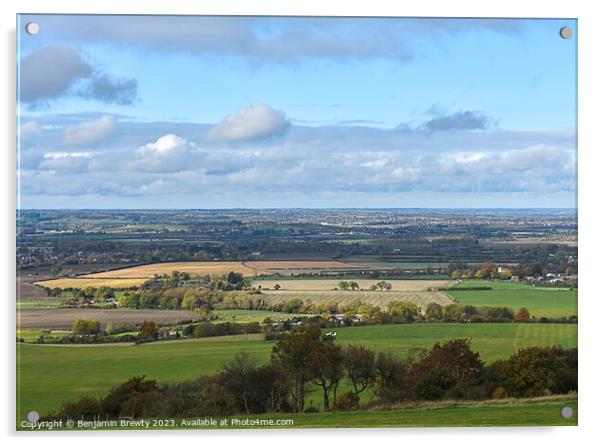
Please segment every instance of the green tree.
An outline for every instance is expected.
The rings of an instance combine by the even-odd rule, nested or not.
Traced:
[[[348,345],[345,351],[344,365],[347,376],[351,382],[354,389],[354,394],[357,396],[367,388],[372,382],[375,377],[375,353],[361,345]]]
[[[311,360],[315,367],[317,384],[322,388],[324,409],[327,410],[330,408],[330,394],[333,393],[335,404],[337,397],[337,390],[344,373],[344,355],[342,346],[335,344],[334,337],[322,336],[319,348],[312,351]]]
[[[287,380],[288,387],[292,398],[292,404],[296,412],[303,412],[305,405],[305,399],[309,384],[317,378],[317,370],[313,359],[316,351],[320,350],[321,346],[321,333],[319,327],[311,325],[301,325],[293,330],[288,336],[274,345],[272,352],[272,361],[279,366]]]
[[[100,322],[95,320],[85,319],[80,319],[75,321],[72,328],[73,333],[77,335],[96,335],[101,332],[101,327]]]

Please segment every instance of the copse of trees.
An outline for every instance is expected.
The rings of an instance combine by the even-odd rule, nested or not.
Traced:
[[[143,417],[160,417],[179,418],[203,416],[224,416],[278,412],[305,412],[307,395],[316,390],[321,393],[324,410],[368,409],[408,401],[467,399],[474,400],[507,397],[533,397],[550,394],[562,394],[577,390],[577,350],[558,347],[533,347],[520,350],[507,359],[485,364],[467,339],[455,339],[436,344],[430,349],[416,348],[409,351],[405,358],[391,352],[376,352],[362,346],[337,344],[333,337],[324,335],[317,326],[299,326],[288,336],[274,345],[270,362],[261,366],[247,353],[239,353],[217,373],[188,382],[161,385],[142,376],[134,377],[111,390],[103,399],[86,397],[63,405],[59,412],[48,415],[48,419]],[[370,389],[377,398],[361,406],[359,395]],[[352,390],[339,396],[336,391],[343,381],[348,382]]]

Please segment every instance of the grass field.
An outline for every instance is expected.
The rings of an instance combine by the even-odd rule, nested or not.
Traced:
[[[130,346],[51,346],[24,344],[17,344],[18,409],[21,417],[32,408],[43,414],[60,406],[63,401],[75,399],[84,395],[102,395],[111,387],[124,381],[133,376],[144,374],[161,382],[172,382],[193,379],[197,376],[214,372],[238,352],[245,351],[254,356],[261,362],[268,362],[273,343],[259,340],[254,336],[249,336],[246,340],[239,338],[228,341],[221,339],[198,339]],[[404,355],[410,347],[419,346],[430,347],[436,342],[454,338],[472,338],[474,349],[480,352],[483,359],[490,362],[496,359],[507,357],[520,348],[529,346],[559,344],[566,347],[574,347],[577,343],[577,325],[563,324],[416,324],[342,328],[337,329],[337,342],[344,343],[363,344],[376,350],[390,350]],[[315,405],[320,403],[318,393]]]
[[[435,302],[443,306],[448,305],[453,303],[452,299],[444,292],[434,291],[311,291],[307,290],[303,291],[293,291],[273,290],[264,292],[261,298],[267,301],[275,303],[288,301],[294,298],[298,298],[304,301],[309,300],[315,303],[323,303],[332,301],[336,301],[342,303],[350,303],[357,300],[386,308],[391,301],[403,300],[418,305],[416,306],[425,307],[431,302]]]
[[[311,314],[295,314],[280,312],[256,310],[249,310],[228,309],[224,310],[213,310],[211,314],[219,316],[218,322],[222,321],[239,322],[257,322],[261,323],[268,317],[275,321],[284,320],[294,317],[308,317],[313,315]]]
[[[253,286],[261,286],[265,290],[273,289],[276,284],[280,285],[280,290],[297,291],[328,291],[338,287],[342,279],[316,279],[282,280],[273,280],[258,280],[253,282]],[[392,291],[423,291],[430,289],[444,288],[453,284],[453,281],[445,280],[385,280],[392,285]],[[356,282],[362,290],[369,290],[370,286],[375,284],[382,280],[375,280],[358,279],[350,281]],[[388,291],[377,291],[384,293],[390,292]],[[346,291],[350,293],[356,291]]]
[[[490,290],[463,290],[455,288],[448,289],[447,293],[465,304],[480,306],[505,306],[517,310],[525,306],[533,316],[559,317],[577,315],[577,290],[536,287],[532,287],[516,283],[492,283],[494,288]],[[463,282],[461,287],[465,287],[468,282]]]
[[[530,399],[506,399],[493,401],[471,402],[451,402],[445,401],[408,407],[380,410],[294,414],[268,414],[248,416],[237,416],[228,420],[228,425],[218,429],[229,428],[252,429],[258,426],[240,426],[240,421],[260,419],[265,420],[293,420],[285,426],[272,428],[380,428],[411,427],[483,427],[492,426],[496,427],[509,426],[573,426],[578,424],[578,414],[577,399],[575,395],[566,395],[562,396],[552,396]],[[567,406],[573,409],[573,416],[567,420],[560,415],[561,409]],[[205,428],[203,427],[187,426],[178,420],[175,428]]]

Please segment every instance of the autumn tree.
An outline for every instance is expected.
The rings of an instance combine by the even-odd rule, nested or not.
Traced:
[[[522,307],[515,313],[514,318],[515,320],[520,321],[526,321],[530,319],[530,314],[527,308],[523,307]]]
[[[288,336],[274,345],[271,356],[274,363],[283,371],[283,375],[287,377],[290,393],[295,411],[299,412],[303,412],[305,405],[305,397],[308,390],[308,385],[317,378],[317,370],[313,360],[315,356],[315,351],[319,350],[321,346],[321,332],[319,326],[309,325],[301,325],[293,330]]]
[[[375,377],[375,353],[361,345],[348,345],[345,351],[344,365],[347,376],[351,382],[356,396],[357,396],[366,389]]]
[[[320,347],[314,350],[311,355],[311,360],[315,367],[315,372],[317,384],[322,388],[324,408],[327,411],[330,407],[330,393],[333,393],[335,404],[337,399],[337,391],[339,384],[343,377],[344,373],[344,356],[342,346],[335,344],[334,337],[321,336]]]
[[[142,324],[140,330],[141,335],[146,338],[156,338],[157,336],[157,327],[155,322],[151,320],[145,320]]]

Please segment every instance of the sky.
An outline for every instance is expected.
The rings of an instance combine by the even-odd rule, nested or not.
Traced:
[[[577,30],[575,20],[368,18],[22,15],[18,16],[18,208],[418,208],[576,208],[576,38],[562,39],[558,31],[565,25]],[[40,31],[33,36],[25,32],[26,23],[37,22]]]

